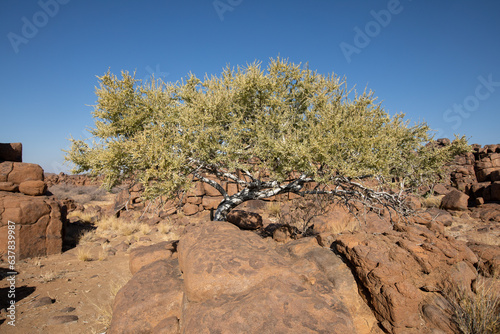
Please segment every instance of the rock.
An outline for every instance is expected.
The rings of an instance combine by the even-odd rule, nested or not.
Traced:
[[[461,192],[456,190],[453,190],[450,192],[442,198],[441,202],[441,206],[443,209],[450,210],[467,210],[468,208],[468,202],[469,196]]]
[[[439,183],[434,185],[433,190],[434,194],[439,195],[445,195],[450,192],[446,186],[441,183]]]
[[[241,210],[231,210],[227,216],[227,221],[237,226],[242,229],[249,230],[255,230],[263,227],[263,223],[262,218],[259,214],[253,212],[249,212]]]
[[[62,313],[69,313],[74,311],[76,309],[73,307],[66,307],[62,309],[59,311]]]
[[[52,316],[52,317],[48,319],[47,324],[50,325],[54,325],[68,323],[78,321],[78,316],[74,315],[61,315],[59,316]]]
[[[130,194],[128,190],[127,189],[123,189],[115,198],[113,205],[113,209],[115,213],[117,213],[124,209],[127,209],[127,207],[130,202]]]
[[[7,177],[7,182],[12,182],[16,184],[20,184],[25,181],[43,181],[44,179],[43,169],[39,165],[30,163],[14,162],[12,165],[12,169]]]
[[[133,275],[138,271],[144,266],[159,260],[165,260],[169,259],[176,250],[177,245],[177,241],[165,241],[155,244],[155,245],[139,247],[134,249],[130,252],[129,265],[130,270]]]
[[[25,181],[19,184],[19,191],[25,194],[26,195],[35,196],[39,196],[45,194],[47,188],[46,184],[42,181],[38,180],[39,181]]]
[[[492,201],[500,201],[500,181],[496,181],[491,184],[490,196]]]
[[[441,146],[447,146],[451,144],[451,140],[447,138],[440,138],[436,140],[437,144]]]
[[[200,303],[190,304],[184,312],[181,329],[181,333],[288,333],[292,334],[307,333],[355,333],[355,329],[346,309],[332,296],[331,300],[325,300],[314,295],[311,290],[303,287],[304,283],[284,284],[277,276],[276,278],[255,288],[251,293],[233,296],[224,294],[217,298]]]
[[[37,197],[32,197],[17,193],[12,193],[0,192],[0,254],[7,254],[8,237],[8,225],[15,226],[16,236],[16,255],[18,260],[30,257],[43,256],[60,253],[62,249],[64,227],[63,222],[65,218],[62,216],[63,212],[58,202],[51,198]]]
[[[192,188],[187,192],[187,196],[191,196],[200,197],[205,195],[205,191],[204,184],[201,182],[194,182]],[[220,195],[219,193],[218,195]]]
[[[18,185],[13,183],[14,182],[0,182],[0,191],[14,192],[18,192]]]
[[[202,200],[202,205],[205,210],[216,209],[223,199],[223,196],[215,197],[204,196]]]
[[[489,245],[474,243],[467,243],[468,246],[481,260],[478,265],[478,268],[483,275],[490,277],[497,277],[500,273],[500,247],[493,245]]]
[[[187,333],[317,333],[354,333],[355,328],[348,310],[331,289],[331,285],[318,285],[317,291],[312,284],[290,268],[288,262],[266,242],[252,232],[241,230],[228,222],[211,222],[188,227],[185,234],[179,241],[179,266],[184,276],[184,290],[186,298],[183,309],[180,332]],[[330,290],[320,294],[319,289],[330,286]]]
[[[178,334],[180,331],[179,319],[177,317],[173,316],[164,319],[157,324],[152,331],[152,334]]]
[[[220,197],[221,195],[221,194],[218,190],[207,183],[202,182],[202,183],[204,190],[204,195],[212,197]],[[218,180],[214,180],[215,182],[220,183],[220,181]]]
[[[125,251],[123,252],[127,251],[130,246],[130,244],[125,242],[126,241],[122,241],[122,242],[115,246],[114,249],[118,251]]]
[[[22,143],[0,143],[0,161],[22,162]]]
[[[199,206],[194,204],[189,203],[185,203],[182,208],[182,213],[183,211],[184,215],[189,216],[196,214],[199,210]]]
[[[380,235],[368,234],[364,231],[339,236],[334,244],[336,249],[356,274],[361,291],[365,291],[377,318],[388,333],[430,333],[434,330],[442,330],[434,325],[432,321],[423,321],[420,317],[420,307],[430,301],[435,291],[439,290],[451,279],[456,280],[460,277],[466,281],[477,275],[473,267],[477,262],[477,258],[465,244],[446,238],[437,231],[432,231],[423,225],[409,225],[395,224],[393,230]]]
[[[35,308],[43,306],[52,304],[56,300],[54,300],[49,297],[42,297],[40,298],[35,300],[32,305],[32,308]]]
[[[199,302],[213,298],[222,294],[232,294],[241,293],[262,282],[267,280],[271,277],[286,275],[288,271],[285,263],[276,252],[269,250],[266,243],[254,233],[247,231],[239,233],[239,228],[227,222],[214,222],[207,224],[186,227],[185,235],[180,239],[178,246],[180,268],[184,275],[184,284],[186,295],[189,301]]]
[[[172,317],[180,319],[182,311],[181,307],[183,298],[181,274],[178,267],[177,259],[170,259],[168,260],[159,260],[141,268],[123,288],[119,290],[116,296],[113,307],[113,315],[108,334],[149,333],[164,319]]]
[[[284,246],[292,257],[292,268],[296,271],[307,277],[309,282],[313,281],[313,287],[321,294],[333,289],[332,293],[338,296],[349,312],[352,316],[354,325],[358,334],[369,333],[375,334],[375,330],[378,326],[378,322],[370,309],[358,293],[358,285],[350,270],[340,257],[333,253],[332,250],[323,248],[318,245],[315,238],[309,237],[292,241]]]

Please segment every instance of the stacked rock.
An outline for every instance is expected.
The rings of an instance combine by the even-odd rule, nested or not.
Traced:
[[[39,196],[45,194],[47,187],[44,181],[44,173],[42,168],[36,164],[22,162],[22,143],[14,143],[4,144],[0,143],[0,191],[15,192],[20,192],[26,195],[35,196]]]
[[[22,162],[22,143],[0,144],[0,262],[7,258],[8,250],[12,245],[8,238],[11,229],[15,230],[15,255],[17,260],[25,258],[60,253],[62,249],[64,225],[65,218],[60,205],[55,199],[42,195],[46,194],[47,187],[44,181],[44,170],[36,164]]]

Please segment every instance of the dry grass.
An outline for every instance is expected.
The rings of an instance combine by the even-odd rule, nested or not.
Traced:
[[[331,234],[349,233],[357,231],[360,227],[360,223],[358,219],[352,214],[348,214],[342,219],[337,220],[335,224],[330,224],[330,228],[329,232],[333,233]]]
[[[109,197],[109,193],[104,189],[97,186],[79,186],[64,184],[58,184],[60,185],[55,185],[49,188],[49,191],[57,197],[60,198],[68,198],[72,199],[76,202],[81,204],[85,204],[91,202],[100,202],[107,201]]]
[[[92,261],[93,259],[90,252],[90,249],[81,247],[77,249],[77,256],[78,260],[83,261]]]
[[[77,210],[70,212],[67,216],[67,218],[76,217],[80,219],[82,221],[88,223],[90,223],[92,218],[96,215],[95,214],[87,213],[83,212],[79,210]]]
[[[87,243],[95,241],[97,239],[97,235],[96,230],[88,230],[90,231],[85,231],[80,235],[79,239],[79,243]]]
[[[477,279],[475,293],[463,289],[459,287],[453,287],[447,290],[446,296],[451,305],[454,320],[457,326],[463,334],[491,334],[500,333],[500,292],[498,288],[500,282],[497,278],[495,282]]]
[[[267,210],[270,217],[279,217],[281,213],[281,203],[277,202],[269,202],[267,205]]]
[[[48,270],[50,271],[47,271],[41,275],[39,281],[42,283],[47,283],[55,280],[61,277],[61,275],[52,270]]]
[[[441,201],[444,196],[445,195],[440,195],[434,196],[436,195],[431,195],[427,197],[422,197],[420,200],[423,208],[439,208],[441,204]]]
[[[98,315],[97,318],[97,323],[98,323],[106,327],[106,329],[109,328],[110,323],[111,323],[113,307],[114,300],[119,290],[126,284],[128,280],[123,277],[119,277],[118,279],[111,282],[109,286],[107,299],[104,300],[100,299],[97,303],[91,300],[87,297],[96,310]]]

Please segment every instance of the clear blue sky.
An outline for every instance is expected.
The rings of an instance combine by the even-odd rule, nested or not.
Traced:
[[[237,65],[260,59],[265,66],[270,57],[281,56],[295,62],[308,62],[311,69],[346,76],[348,84],[362,91],[366,87],[374,91],[387,111],[392,114],[402,111],[413,121],[425,121],[438,132],[437,137],[453,137],[454,133],[467,135],[472,143],[491,144],[500,142],[500,1],[415,0],[385,1],[314,0],[310,1],[216,0],[161,1],[99,0],[1,0],[0,8],[0,142],[23,142],[24,162],[38,163],[48,172],[68,171],[68,167],[62,166],[63,150],[69,147],[68,137],[81,138],[86,135],[84,128],[94,125],[90,113],[96,100],[94,88],[98,83],[96,76],[104,74],[108,69],[117,74],[122,70],[135,71],[138,78],[146,79],[153,73],[167,81],[178,81],[191,71],[201,77],[206,73],[218,75],[226,64]]]

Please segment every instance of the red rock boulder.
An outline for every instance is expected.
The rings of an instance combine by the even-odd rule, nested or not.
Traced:
[[[442,198],[441,203],[441,207],[446,210],[467,210],[468,206],[468,202],[469,196],[457,190],[453,190],[447,194]]]
[[[62,248],[64,229],[62,213],[59,203],[55,200],[43,197],[32,197],[17,193],[0,192],[0,252],[4,258],[7,253],[9,224],[15,226],[16,255],[18,259],[61,253]]]

